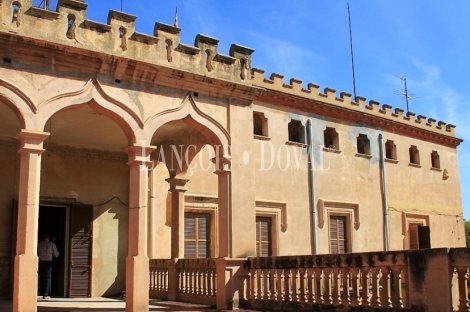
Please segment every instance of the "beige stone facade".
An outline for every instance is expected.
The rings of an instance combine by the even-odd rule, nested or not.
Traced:
[[[343,252],[398,250],[418,248],[421,237],[429,234],[431,247],[459,247],[465,244],[457,150],[461,140],[455,137],[455,126],[380,104],[327,88],[322,92],[312,83],[305,90],[300,81],[293,79],[286,85],[281,75],[273,74],[268,78],[251,63],[252,49],[233,44],[228,55],[218,53],[216,39],[198,34],[194,46],[180,42],[179,28],[157,23],[153,36],[135,32],[135,16],[111,10],[107,24],[86,20],[86,3],[76,0],[60,0],[56,12],[33,7],[31,0],[0,0],[0,177],[0,297],[13,296],[15,311],[35,311],[37,287],[37,240],[42,231],[53,231],[62,257],[57,261],[54,291],[61,296],[112,296],[127,290],[127,311],[146,311],[148,302],[148,259],[182,258],[194,251],[188,247],[193,243],[186,230],[193,221],[205,229],[192,246],[208,258],[256,256],[257,246],[271,255],[327,254],[340,245]]]

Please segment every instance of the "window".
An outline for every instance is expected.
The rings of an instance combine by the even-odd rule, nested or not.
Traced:
[[[330,254],[343,254],[348,252],[347,231],[347,216],[342,216],[330,215]]]
[[[206,213],[185,213],[185,223],[184,227],[185,235],[185,248],[184,253],[185,258],[206,258],[210,257],[210,214]]]
[[[301,122],[297,120],[292,120],[288,125],[288,137],[290,142],[305,143],[305,129]]]
[[[366,155],[370,155],[370,142],[366,134],[359,134],[359,135],[357,138],[357,153]]]
[[[409,249],[414,250],[414,249],[418,249],[431,248],[430,239],[430,230],[429,226],[425,226],[420,223],[409,223],[408,235],[409,237]]]
[[[255,112],[253,114],[253,128],[254,126],[253,132],[255,135],[262,136],[268,136],[268,126],[267,119],[264,115],[263,113]]]
[[[416,146],[413,145],[409,148],[410,164],[420,165],[420,162],[419,151]]]
[[[396,146],[393,141],[390,140],[387,140],[386,144],[385,142],[385,155],[386,159],[393,160],[397,160],[396,151]]]
[[[271,231],[272,223],[272,219],[268,217],[256,217],[256,255],[259,257],[272,256],[272,236]]]
[[[436,152],[438,151],[432,151],[431,156],[432,169],[433,168],[440,169],[440,158],[438,153]]]
[[[326,127],[326,129],[324,131],[324,147],[330,149],[335,150],[339,150],[339,141],[338,134],[335,129],[336,128]]]

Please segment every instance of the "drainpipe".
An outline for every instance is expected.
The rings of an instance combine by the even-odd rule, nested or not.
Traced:
[[[308,155],[310,164],[309,169],[309,174],[310,196],[310,204],[312,212],[312,228],[311,232],[312,236],[312,254],[317,254],[317,223],[316,212],[315,197],[314,186],[315,188],[314,179],[314,164],[313,145],[314,147],[313,138],[313,133],[311,120],[309,119],[307,122],[307,129],[308,151]]]
[[[152,166],[151,174],[150,193],[150,245],[150,259],[154,259],[154,223],[155,211],[154,213],[155,207],[155,164],[153,161]]]
[[[379,141],[380,159],[381,173],[382,195],[383,206],[384,220],[385,247],[385,251],[389,251],[390,249],[390,237],[389,230],[388,209],[388,205],[386,187],[386,179],[385,168],[384,157],[383,138],[382,134],[379,134]]]

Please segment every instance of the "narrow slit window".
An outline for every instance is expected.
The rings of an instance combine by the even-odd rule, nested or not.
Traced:
[[[359,136],[357,138],[357,153],[366,155],[370,155],[371,154],[370,149],[370,142],[368,137],[364,134],[359,134]]]
[[[296,120],[292,120],[288,125],[288,138],[290,142],[305,143],[305,128],[300,121]]]
[[[385,144],[385,155],[386,159],[395,160],[397,160],[396,151],[396,146],[393,141],[389,140],[387,140],[387,142]]]
[[[410,164],[420,165],[420,162],[419,151],[416,146],[413,145],[409,148]]]
[[[13,24],[19,27],[21,23],[21,5],[19,2],[15,1],[14,3],[13,1],[13,9],[12,20],[12,24]]]
[[[339,139],[338,134],[335,129],[336,128],[326,127],[326,129],[324,131],[324,147],[325,147],[331,150],[339,150]]]
[[[432,151],[431,156],[431,160],[432,166],[433,168],[440,169],[440,157],[437,151]]]
[[[67,29],[66,36],[68,39],[75,39],[75,28],[76,30],[75,19],[76,19],[74,15],[73,14],[69,14],[68,17],[68,25]]]

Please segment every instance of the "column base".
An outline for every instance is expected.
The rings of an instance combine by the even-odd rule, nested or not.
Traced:
[[[126,312],[147,312],[149,309],[149,258],[146,256],[128,256],[126,259]]]
[[[14,312],[36,312],[37,310],[38,273],[38,259],[37,255],[27,255],[24,254],[15,256],[14,279],[13,309]]]

